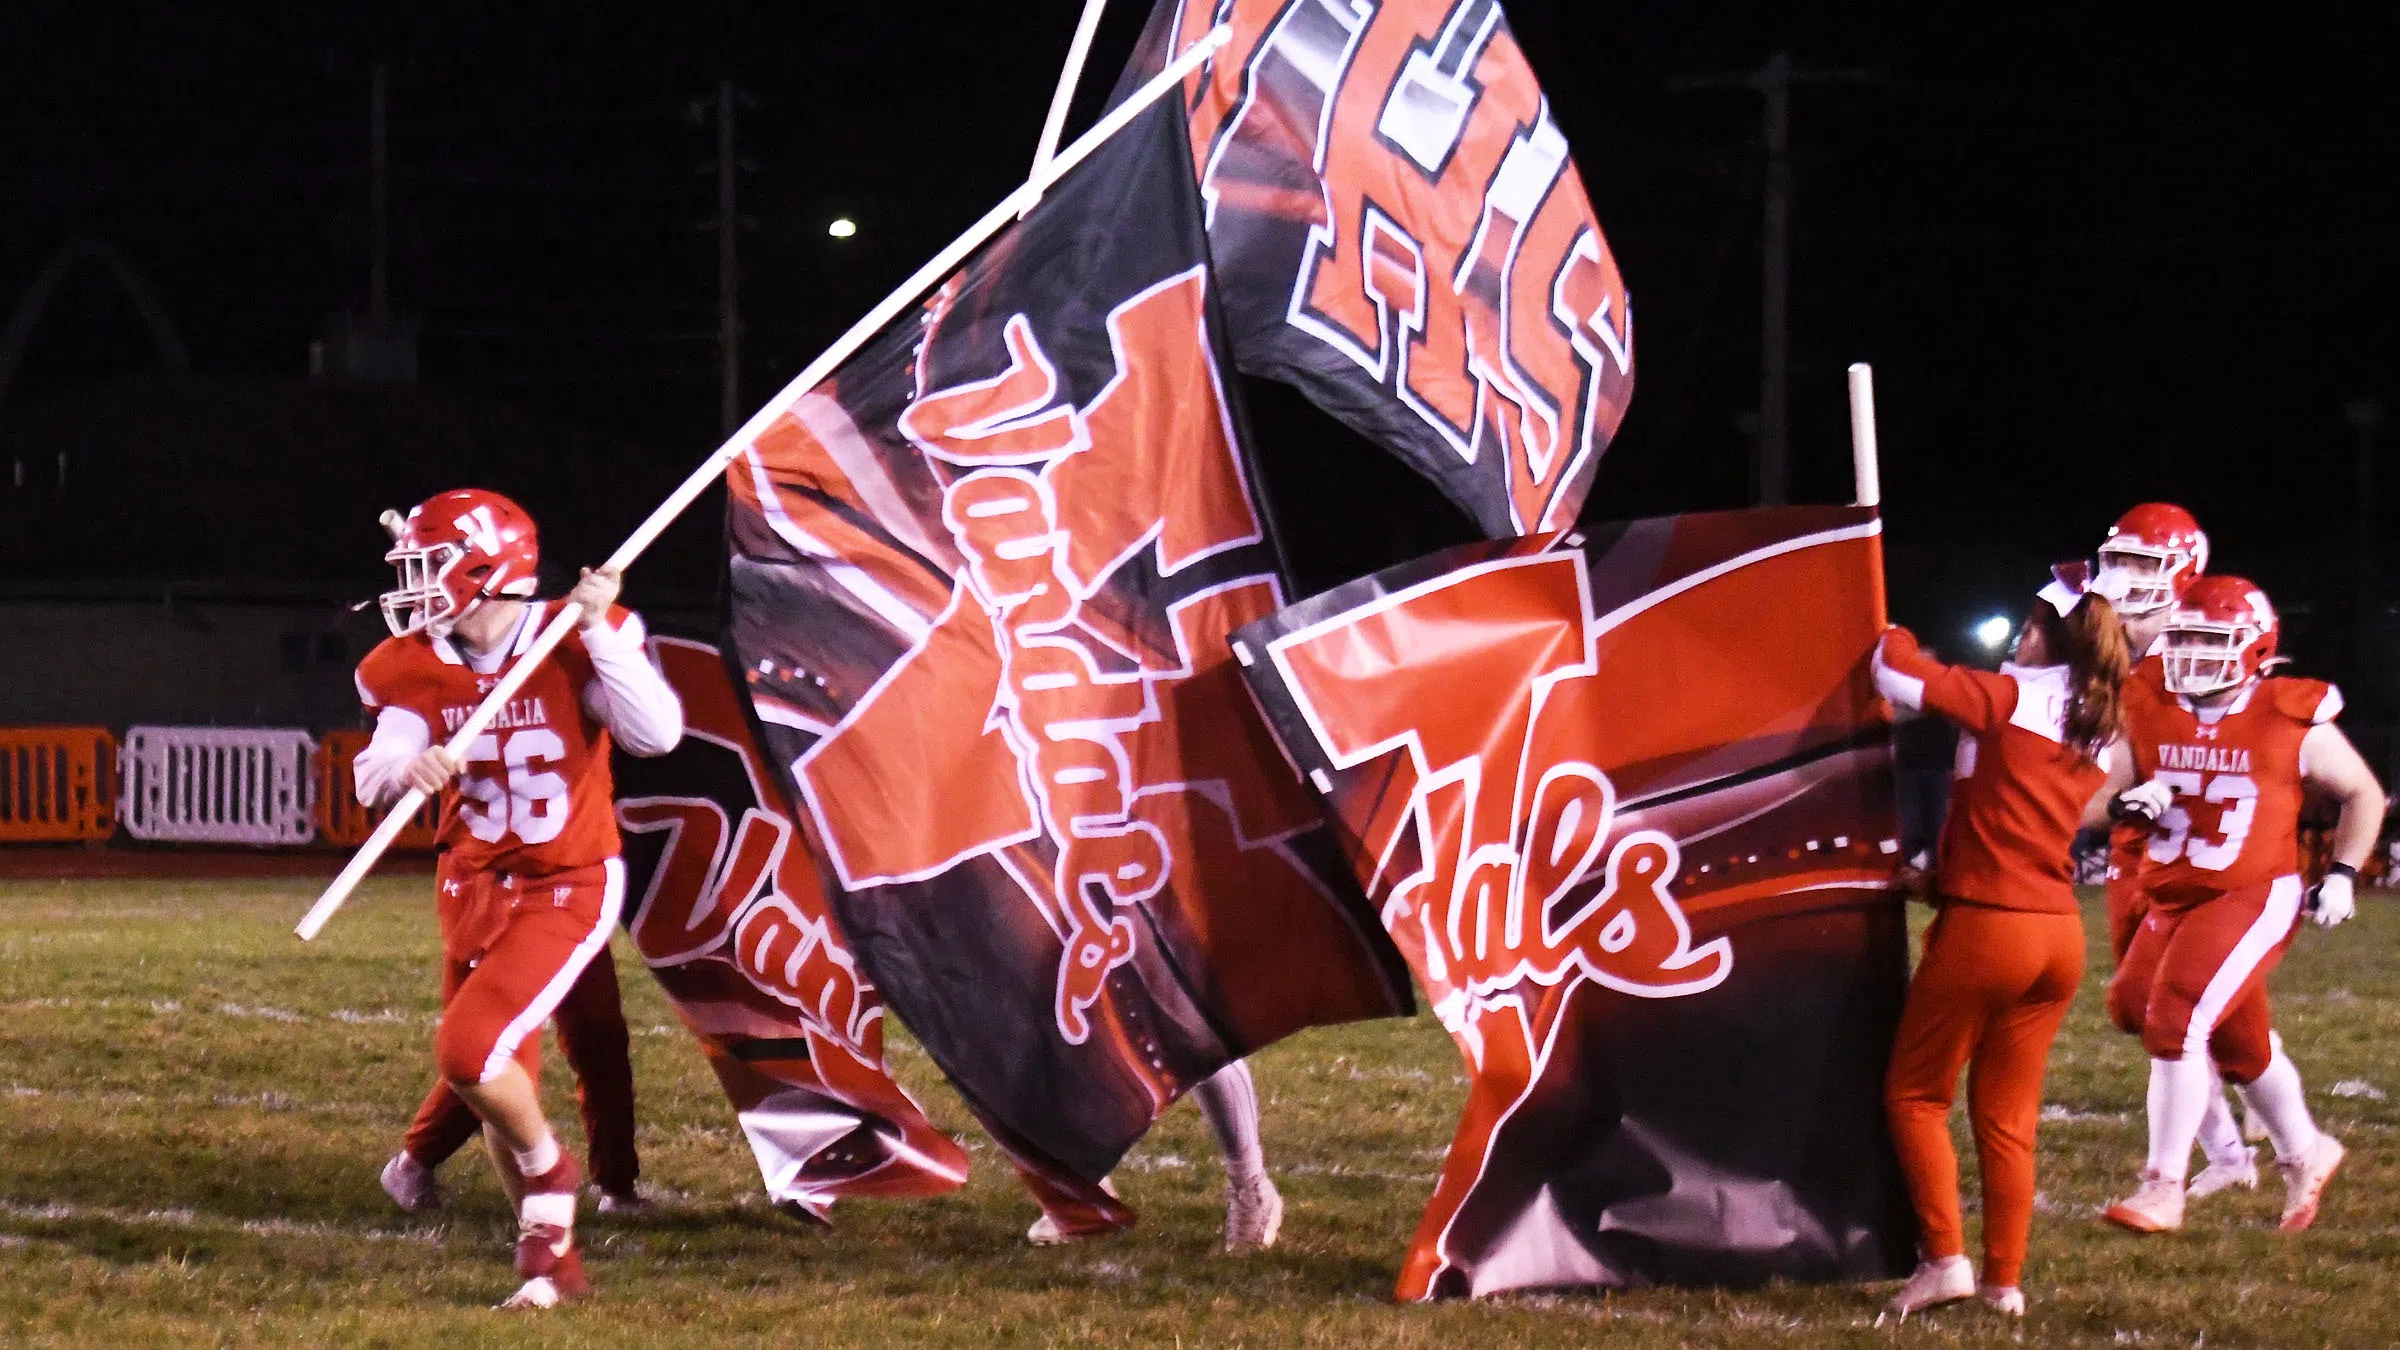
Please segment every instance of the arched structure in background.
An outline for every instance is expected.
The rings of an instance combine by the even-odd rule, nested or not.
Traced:
[[[178,374],[189,370],[188,354],[159,293],[139,274],[119,249],[104,240],[79,237],[62,246],[36,275],[9,314],[5,328],[0,328],[0,414],[5,412],[12,387],[35,330],[58,289],[79,266],[95,266],[115,280],[147,330],[162,367]]]

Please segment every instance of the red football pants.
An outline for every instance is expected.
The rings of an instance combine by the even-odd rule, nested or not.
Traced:
[[[2048,1053],[2084,971],[2083,929],[2079,915],[2014,911],[1948,902],[1928,930],[1922,959],[1910,985],[1886,1083],[1886,1106],[1894,1143],[1920,1224],[1922,1253],[1930,1259],[1962,1255],[1964,1243],[1956,1159],[1947,1122],[1961,1070],[1969,1069],[1969,1109],[1983,1185],[1984,1283],[2002,1286],[2018,1285],[2028,1243],[2035,1188],[2033,1149]]]
[[[577,1101],[586,1136],[589,1175],[601,1189],[613,1194],[629,1194],[639,1175],[629,1041],[612,954],[604,945],[552,1014],[560,1047],[577,1080]],[[481,1124],[469,1106],[444,1082],[437,1079],[421,1104],[406,1137],[405,1150],[428,1170],[439,1166],[476,1135]],[[538,1037],[527,1037],[517,1059],[531,1075],[538,1073]]]
[[[2279,961],[2297,925],[2303,887],[2297,875],[2225,892],[2187,909],[2150,907],[2108,988],[2108,1010],[2119,1029],[2141,1036],[2152,1057],[2171,1060],[2204,1051],[2210,1054],[2224,1077],[2237,1083],[2250,1083],[2265,1071],[2272,1054],[2264,988],[2266,976]]]
[[[2263,1071],[2271,1052],[2272,1012],[2263,979],[2236,997],[2210,1034],[2210,1054],[2222,1074],[2242,1084],[2252,1081]],[[2118,969],[2122,970],[2132,943],[2150,909],[2146,888],[2135,882],[2122,881],[2112,874],[2106,893],[2111,950]],[[2113,1021],[2130,1034],[2143,1034],[2139,1019],[2130,1025],[2117,1016],[2113,980],[2110,1009]]]
[[[470,872],[443,864],[438,882],[444,943],[443,1014],[434,1039],[438,1084],[419,1111],[419,1127],[444,1111],[434,1097],[448,1095],[447,1084],[490,1081],[513,1060],[538,1082],[540,1029],[584,982],[585,974],[605,952],[623,903],[624,874],[621,862],[612,858],[600,865],[538,878]],[[625,1062],[625,1039],[612,962],[604,989],[595,980],[589,993],[605,996],[615,1027],[615,1058]],[[630,1102],[629,1070],[622,1095]]]

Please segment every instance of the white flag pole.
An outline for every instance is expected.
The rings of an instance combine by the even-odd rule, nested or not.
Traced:
[[[1087,0],[1072,39],[1068,55],[1042,130],[1032,168],[1034,174],[1039,175],[1048,164],[1057,149],[1074,93],[1089,52],[1106,0]]]
[[[923,293],[1041,197],[1042,193],[1167,93],[1229,41],[1231,29],[1221,25],[1195,43],[1135,93],[1053,158],[862,318],[753,415],[650,514],[602,566],[621,570],[631,564],[770,426],[898,316]],[[295,931],[304,942],[317,936],[425,801],[427,794],[411,788],[299,922]],[[555,616],[452,735],[446,748],[461,755],[576,625],[581,607],[569,603]]]
[[[1852,434],[1856,505],[1875,509],[1880,517],[1880,483],[1879,452],[1872,372],[1869,363],[1855,362],[1847,368]],[[1876,534],[1871,583],[1874,620],[1878,630],[1888,621],[1881,533]]]
[[[1857,505],[1878,506],[1880,502],[1879,460],[1872,371],[1869,363],[1857,362],[1847,367]]]

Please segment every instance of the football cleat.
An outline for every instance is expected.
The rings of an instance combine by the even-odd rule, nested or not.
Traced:
[[[2324,1189],[2346,1156],[2346,1148],[2329,1134],[2320,1132],[2311,1147],[2298,1159],[2276,1163],[2286,1184],[2286,1205],[2278,1227],[2285,1232],[2300,1232],[2311,1226],[2317,1218]]]
[[[641,1193],[637,1185],[616,1193],[596,1187],[598,1196],[595,1207],[597,1213],[612,1215],[642,1215],[652,1211],[652,1201]]]
[[[503,1309],[550,1309],[565,1301],[565,1297],[550,1277],[537,1277],[527,1281],[499,1306]]]
[[[1055,1246],[1107,1235],[1116,1231],[1113,1227],[1089,1231],[1068,1231],[1049,1212],[1045,1211],[1026,1231],[1026,1240],[1034,1246]],[[1100,1184],[1101,1189],[1112,1198],[1120,1196],[1110,1179],[1104,1178]]]
[[[1284,1207],[1280,1192],[1263,1172],[1252,1178],[1229,1182],[1223,1240],[1224,1250],[1230,1252],[1271,1249],[1279,1236]]]
[[[1987,1307],[2000,1314],[2012,1317],[2024,1317],[2026,1310],[2026,1299],[2020,1287],[1984,1285],[1979,1289],[1978,1295]]]
[[[2186,1196],[2184,1183],[2146,1169],[2134,1194],[2125,1200],[2113,1204],[2104,1211],[2103,1217],[2109,1222],[2133,1231],[2147,1234],[2170,1232],[2180,1228],[2184,1215]]]
[[[500,1306],[505,1309],[529,1308],[548,1309],[564,1302],[582,1298],[589,1294],[590,1286],[582,1264],[580,1250],[570,1239],[564,1252],[552,1252],[546,1273],[530,1276],[511,1297]],[[519,1244],[519,1269],[523,1268],[527,1240],[542,1240],[535,1234],[523,1234]],[[544,1250],[548,1250],[548,1241],[543,1241]]]
[[[2259,1176],[2254,1158],[2247,1157],[2237,1163],[2210,1163],[2191,1179],[2186,1188],[2186,1201],[2201,1199],[2232,1188],[2257,1189]]]
[[[547,1223],[529,1223],[521,1226],[513,1267],[526,1282],[502,1307],[546,1308],[587,1295],[590,1287],[571,1229]]]
[[[435,1174],[404,1151],[389,1160],[380,1173],[381,1187],[402,1211],[412,1213],[420,1213],[438,1209],[441,1202],[441,1188]]]
[[[1034,1246],[1048,1246],[1061,1245],[1078,1240],[1081,1235],[1067,1233],[1046,1211],[1027,1229],[1026,1240]]]
[[[805,1227],[831,1228],[827,1203],[787,1198],[774,1201],[772,1207],[778,1213]]]
[[[1977,1286],[1972,1266],[1963,1254],[1949,1257],[1922,1261],[1888,1304],[1888,1310],[1902,1318],[1925,1309],[1975,1296]]]

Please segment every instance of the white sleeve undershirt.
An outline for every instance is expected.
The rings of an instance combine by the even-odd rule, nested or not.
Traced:
[[[580,630],[597,678],[585,686],[582,697],[585,709],[606,726],[625,751],[640,758],[668,754],[680,741],[685,727],[681,701],[647,654],[644,626],[638,615],[628,614],[621,626],[612,630],[603,624]]]
[[[375,730],[369,743],[353,760],[354,787],[357,798],[367,807],[379,809],[395,804],[408,788],[401,775],[408,764],[432,744],[428,726],[418,714],[404,707],[386,706],[378,711]]]

